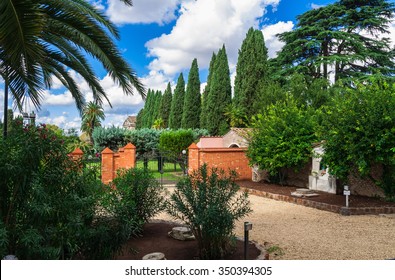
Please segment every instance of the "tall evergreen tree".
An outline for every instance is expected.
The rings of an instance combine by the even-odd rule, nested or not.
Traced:
[[[207,83],[203,92],[202,99],[202,109],[200,119],[200,128],[207,128],[208,124],[208,117],[207,119],[208,111],[207,107],[208,102],[208,98],[210,90],[210,86],[212,85],[212,81],[215,65],[216,54],[214,53],[213,52],[212,57],[210,63],[208,76],[207,79]]]
[[[163,122],[163,127],[166,128],[168,127],[170,114],[171,110],[172,98],[172,91],[171,87],[170,82],[169,82],[166,89],[163,94],[161,103],[159,111],[160,115],[159,118],[161,118]]]
[[[154,94],[153,90],[149,89],[148,90],[146,100],[144,106],[144,110],[141,117],[141,127],[144,128],[149,128],[150,126],[150,121],[153,109],[154,103]]]
[[[162,99],[162,92],[158,90],[157,90],[155,94],[154,100],[154,104],[150,120],[149,127],[151,128],[156,120],[160,118],[160,110]]]
[[[234,89],[234,97],[233,102],[234,106],[244,114],[253,115],[257,113],[254,104],[257,100],[259,95],[259,89],[267,78],[268,72],[268,57],[263,35],[261,31],[250,28],[247,33],[246,37],[243,41],[239,54],[236,69],[236,73]]]
[[[278,65],[283,65],[282,71],[286,74],[294,72],[303,73],[312,77],[330,79],[333,72],[335,79],[358,78],[364,79],[373,73],[379,73],[393,78],[395,71],[395,50],[391,47],[389,38],[381,38],[380,35],[389,34],[389,25],[394,16],[395,4],[384,0],[365,0],[359,1],[341,0],[327,6],[311,10],[297,17],[298,22],[296,28],[292,31],[283,33],[278,36],[285,44],[278,57],[279,61]]]
[[[195,58],[192,63],[188,78],[187,88],[186,91],[183,108],[182,123],[182,128],[199,128],[200,126],[201,101],[200,86],[199,71],[198,66],[197,59]]]
[[[181,128],[181,125],[183,110],[185,91],[185,83],[182,72],[178,78],[177,84],[174,93],[171,106],[171,111],[169,119],[169,128],[173,129],[177,129]]]
[[[136,129],[140,129],[143,128],[143,122],[142,124],[144,113],[144,108],[141,108],[136,117]]]
[[[229,127],[226,116],[224,115],[225,109],[231,102],[231,87],[230,74],[227,56],[225,46],[223,46],[218,53],[215,60],[215,64],[214,71],[207,102],[207,119],[209,120],[207,123],[207,129],[211,135],[223,135],[228,131]]]

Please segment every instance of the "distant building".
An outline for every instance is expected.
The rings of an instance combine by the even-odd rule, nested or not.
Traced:
[[[132,130],[136,129],[136,116],[128,116],[126,120],[125,120],[123,124],[123,128],[127,129]]]

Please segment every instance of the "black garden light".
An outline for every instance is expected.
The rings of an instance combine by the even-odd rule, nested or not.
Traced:
[[[247,260],[248,251],[249,235],[249,231],[252,230],[252,223],[248,222],[244,222],[244,259]]]

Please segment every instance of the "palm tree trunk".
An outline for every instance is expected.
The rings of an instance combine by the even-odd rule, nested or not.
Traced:
[[[8,129],[8,69],[6,69],[5,81],[4,98],[4,108],[3,133],[3,137],[5,138],[7,137]]]

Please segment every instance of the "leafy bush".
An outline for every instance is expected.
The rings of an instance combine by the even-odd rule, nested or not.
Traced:
[[[127,144],[127,140],[125,136],[127,130],[119,127],[112,126],[107,128],[97,127],[93,130],[92,137],[94,141],[94,149],[98,152],[100,152],[108,146],[111,150],[116,151],[121,147],[126,145]]]
[[[7,254],[13,254],[22,259],[72,259],[80,252],[84,245],[84,239],[83,232],[90,227],[94,214],[100,181],[97,180],[92,172],[82,169],[80,164],[71,160],[67,154],[63,141],[44,125],[23,127],[21,122],[6,138],[0,138],[0,183],[2,187],[0,191],[0,214],[1,222],[0,251]]]
[[[232,233],[235,225],[235,221],[243,217],[252,211],[250,205],[247,192],[238,195],[239,186],[235,182],[236,174],[233,170],[228,175],[222,170],[214,168],[208,170],[205,164],[200,169],[196,171],[189,177],[181,181],[177,184],[174,192],[168,201],[166,209],[168,213],[174,217],[183,221],[190,227],[198,242],[200,258],[205,259],[222,259],[230,252],[231,248]]]
[[[323,157],[323,162],[330,167],[330,172],[339,178],[345,180],[350,173],[357,171],[361,176],[370,176],[372,165],[380,163],[383,167],[383,177],[375,183],[381,186],[389,198],[395,197],[395,149],[393,149],[395,141],[395,84],[390,85],[380,80],[376,80],[373,78],[364,85],[360,84],[353,89],[347,89],[346,93],[333,99],[333,103],[324,110],[322,125],[320,127],[320,134],[324,142],[323,146],[325,150]]]
[[[304,108],[299,108],[293,97],[289,96],[284,102],[279,102],[274,105],[269,106],[263,115],[259,114],[256,116],[254,125],[255,129],[253,135],[247,154],[252,164],[257,164],[261,169],[266,170],[272,175],[279,175],[280,183],[284,180],[282,170],[289,167],[297,169],[311,157],[312,144],[318,140],[315,134],[315,114],[313,110]]]
[[[113,216],[118,223],[126,225],[125,229],[128,233],[124,235],[129,237],[138,233],[142,230],[142,226],[151,218],[163,209],[164,205],[163,188],[153,177],[149,171],[145,169],[132,168],[127,170],[123,169],[118,171],[118,175],[113,181],[113,185],[108,186],[106,193],[106,199],[103,205],[105,209],[109,212],[110,216]]]
[[[184,130],[180,130],[172,131],[164,131],[161,135],[159,141],[159,147],[161,154],[170,160],[175,162],[179,162],[184,172],[186,167],[184,162],[183,157],[182,151],[187,149],[194,141],[193,134],[192,130]]]

